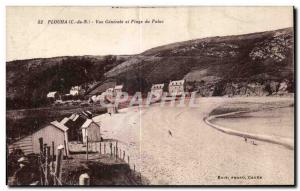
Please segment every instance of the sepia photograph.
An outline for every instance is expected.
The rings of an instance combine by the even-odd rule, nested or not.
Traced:
[[[296,185],[295,120],[295,100],[294,7],[288,6],[113,6],[6,6],[6,183],[9,187],[26,186],[136,186],[140,187],[163,186],[292,186]]]

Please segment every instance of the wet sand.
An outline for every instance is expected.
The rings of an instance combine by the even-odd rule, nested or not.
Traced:
[[[257,141],[257,146],[246,142],[240,137],[225,134],[210,127],[202,119],[218,106],[228,102],[237,102],[241,101],[258,102],[265,102],[260,98],[200,98],[196,100],[200,106],[196,108],[184,107],[159,107],[159,103],[148,107],[123,109],[117,114],[110,116],[106,114],[95,117],[94,120],[101,125],[101,131],[109,138],[118,139],[121,143],[121,149],[126,151],[130,156],[131,165],[135,164],[137,171],[139,171],[153,184],[209,185],[226,184],[293,184],[294,178],[294,151],[285,148],[279,145]],[[270,97],[267,101],[273,101],[292,100],[292,98],[284,98]],[[169,133],[171,130],[172,136]]]

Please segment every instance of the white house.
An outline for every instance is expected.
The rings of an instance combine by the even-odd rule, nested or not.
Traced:
[[[151,88],[151,94],[153,95],[162,96],[163,92],[163,90],[164,84],[153,84]]]
[[[184,94],[185,88],[185,80],[180,80],[176,81],[172,81],[170,82],[168,87],[169,95],[172,96],[180,96]]]
[[[118,93],[122,93],[123,85],[116,85],[114,88],[114,95],[115,97]]]
[[[113,97],[114,95],[114,88],[108,88],[105,92],[105,96],[109,97]]]
[[[82,86],[74,86],[70,89],[70,93],[69,94],[73,96],[75,96],[79,95],[81,90],[82,90],[81,87]]]
[[[54,92],[50,92],[47,94],[47,98],[50,99],[55,99],[53,100],[58,99],[59,96],[57,91],[52,91]]]

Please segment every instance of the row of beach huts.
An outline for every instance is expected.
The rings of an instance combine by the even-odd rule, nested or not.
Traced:
[[[31,134],[24,137],[15,142],[9,146],[9,152],[15,149],[20,149],[26,154],[36,153],[36,154],[40,152],[40,148],[39,139],[43,137],[43,143],[49,145],[49,146],[53,144],[54,141],[54,147],[56,148],[60,145],[64,145],[65,149],[65,155],[69,156],[69,143],[74,142],[84,144],[88,141],[93,142],[98,142],[102,140],[101,133],[101,129],[99,125],[92,119],[93,115],[90,111],[84,111],[80,113],[75,113],[69,116],[64,118],[60,121],[55,120],[46,125],[40,129],[37,130]]]
[[[18,140],[9,146],[9,152],[17,148],[21,149],[25,154],[36,153],[40,153],[40,148],[39,139],[42,138],[45,144],[50,145],[54,143],[55,148],[59,145],[65,145],[65,154],[69,156],[69,142],[77,142],[80,144],[85,144],[87,141],[87,137],[89,142],[98,142],[102,140],[103,134],[101,134],[101,128],[99,124],[92,120],[93,114],[89,111],[84,111],[80,113],[75,113],[65,118],[60,121],[53,121],[29,135],[22,138]],[[99,95],[92,95],[89,101],[94,102],[101,101],[99,100],[104,99],[113,100],[118,93],[122,91],[124,85],[116,85],[112,87],[109,87],[103,92]],[[185,89],[184,80],[177,81],[170,81],[168,88],[168,93],[170,96],[183,94]],[[158,95],[162,95],[164,91],[165,84],[153,84],[151,88],[151,93]],[[70,94],[75,96],[80,94],[81,88],[80,86],[75,86],[70,89]],[[56,99],[54,92],[49,92],[48,96],[52,99]],[[107,108],[109,113],[116,113],[110,109],[118,109],[116,108]]]

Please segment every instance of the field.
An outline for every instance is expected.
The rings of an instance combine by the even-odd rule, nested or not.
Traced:
[[[293,107],[293,98],[269,97],[237,97],[233,98],[215,97],[209,98],[198,98],[197,102],[200,106],[195,108],[185,107],[160,107],[159,103],[148,107],[135,107],[120,110],[120,113],[110,116],[106,114],[101,115],[94,118],[102,127],[102,131],[108,137],[112,137],[119,140],[122,144],[123,150],[130,154],[132,163],[136,165],[138,171],[150,181],[150,184],[161,184],[165,185],[172,184],[195,184],[206,185],[239,184],[243,185],[260,184],[293,184],[294,180],[294,151],[279,145],[258,141],[254,145],[249,142],[245,142],[242,137],[234,136],[225,134],[207,125],[202,119],[211,113],[216,108],[220,108],[225,105],[231,105],[245,103],[242,108],[248,107],[249,110],[256,109],[263,109],[268,108],[271,104],[273,107],[280,106]],[[265,130],[257,125],[252,127],[263,134]],[[294,127],[290,127],[285,131],[291,131]],[[294,116],[289,116],[292,121]],[[228,111],[228,108],[220,112]]]

